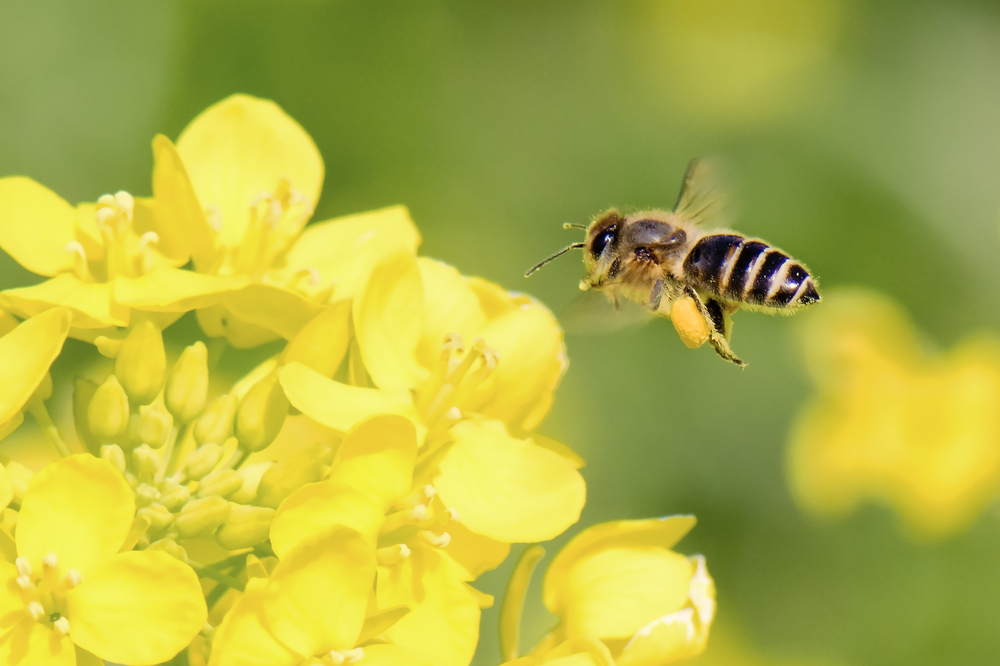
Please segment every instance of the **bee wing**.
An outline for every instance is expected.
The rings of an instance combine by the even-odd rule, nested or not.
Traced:
[[[605,335],[646,323],[656,316],[647,309],[632,301],[621,299],[618,308],[603,294],[597,291],[591,290],[582,293],[568,304],[563,310],[559,320],[567,334],[576,335]]]
[[[715,159],[695,158],[689,164],[673,212],[696,225],[701,225],[710,222],[707,226],[718,227],[727,227],[729,203],[726,196],[726,189],[722,184],[722,165]]]

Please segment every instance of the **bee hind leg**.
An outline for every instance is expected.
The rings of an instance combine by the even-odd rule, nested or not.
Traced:
[[[729,323],[725,306],[715,299],[708,299],[707,303],[702,300],[695,290],[690,287],[685,287],[684,294],[692,298],[710,326],[709,343],[720,357],[735,364],[742,369],[746,366],[745,362],[738,358],[731,349],[728,342],[728,333]]]

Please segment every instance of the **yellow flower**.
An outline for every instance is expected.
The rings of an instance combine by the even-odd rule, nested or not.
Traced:
[[[552,561],[544,579],[543,594],[546,607],[559,618],[559,624],[535,650],[532,656],[543,657],[566,641],[588,639],[602,641],[618,666],[659,666],[683,662],[703,651],[715,612],[715,589],[701,556],[684,557],[670,549],[696,524],[693,516],[674,516],[669,518],[611,522],[592,526],[574,537]],[[519,612],[501,614],[508,626],[519,621]]]
[[[919,343],[911,323],[895,304],[874,293],[848,292],[833,295],[829,304],[804,322],[803,337],[809,371],[817,393],[801,412],[792,432],[789,453],[789,477],[796,498],[804,508],[818,514],[847,514],[864,500],[886,503],[896,508],[911,529],[926,537],[943,537],[964,529],[996,495],[1000,477],[1000,352],[1000,342],[990,335],[967,339],[946,355],[927,352]]]
[[[268,578],[254,578],[249,581],[246,592],[236,603],[216,630],[209,666],[293,666],[309,664],[327,664],[333,666],[358,662],[371,666],[433,664],[399,646],[376,641],[377,637],[399,617],[400,612],[370,613],[369,596],[375,577],[376,561],[374,543],[357,532],[342,528],[307,544],[299,545],[284,556]]]
[[[342,433],[375,414],[399,414],[417,425],[427,482],[433,483],[444,506],[460,513],[463,525],[476,534],[504,543],[540,541],[555,537],[577,520],[586,495],[583,480],[577,470],[583,463],[559,442],[523,436],[547,414],[555,388],[566,366],[561,330],[548,310],[528,297],[510,294],[484,280],[463,277],[454,268],[400,252],[377,265],[353,303],[352,317],[356,335],[348,363],[354,385],[334,381],[295,361],[280,370],[281,383],[292,405],[318,422]],[[467,349],[462,340],[475,340]],[[375,387],[366,386],[369,376]]]
[[[0,368],[4,369],[5,377],[0,384],[0,440],[18,427],[23,419],[22,410],[45,379],[50,366],[60,352],[70,327],[70,312],[64,308],[57,308],[36,316],[18,325],[12,318],[6,324],[14,326],[0,338]]]
[[[187,645],[204,624],[207,612],[198,581],[191,569],[161,552],[120,552],[132,528],[135,505],[129,487],[112,465],[85,454],[70,457],[50,464],[34,475],[22,503],[16,531],[16,562],[0,562],[0,656],[6,664],[74,664],[97,658],[139,666],[167,661]]]
[[[151,200],[137,200],[125,192],[102,196],[97,203],[82,203],[75,208],[51,191],[27,177],[0,178],[0,247],[29,271],[52,278],[37,285],[0,292],[0,305],[13,313],[26,318],[60,305],[73,311],[73,336],[89,340],[130,323],[131,313],[120,295],[138,290],[148,294],[147,301],[158,310],[173,313],[162,317],[159,325],[164,326],[195,305],[215,299],[221,293],[243,285],[225,280],[207,281],[201,276],[175,268],[188,260],[188,248],[175,240],[177,225],[172,217],[161,215]]]
[[[373,544],[377,543],[378,573],[374,599],[368,613],[403,607],[409,612],[383,633],[385,639],[444,666],[464,666],[472,657],[478,637],[479,615],[478,595],[464,583],[501,563],[509,547],[474,535],[464,528],[456,511],[447,511],[434,497],[434,488],[413,478],[418,446],[415,428],[408,420],[398,416],[378,416],[359,425],[340,444],[327,481],[305,486],[291,494],[277,512],[271,530],[271,544],[279,558],[286,558],[291,551],[317,538],[337,524],[362,533]]]
[[[166,137],[158,136],[154,142],[158,180],[157,203],[175,219],[183,219],[191,231],[191,253],[196,273],[239,280],[242,288],[226,293],[214,303],[197,304],[199,321],[208,336],[225,336],[234,346],[249,347],[282,337],[290,340],[334,295],[338,301],[352,298],[360,280],[378,257],[396,248],[414,252],[420,238],[404,207],[396,207],[317,223],[305,229],[320,194],[324,170],[321,157],[309,135],[273,102],[236,94],[206,109],[183,130],[175,147]],[[157,308],[155,291],[138,287],[120,297],[133,307]]]

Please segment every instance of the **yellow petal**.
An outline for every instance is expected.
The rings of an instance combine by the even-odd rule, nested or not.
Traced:
[[[525,548],[515,566],[505,590],[500,615],[499,625],[500,645],[501,653],[505,661],[518,657],[519,649],[521,621],[524,602],[530,580],[538,561],[545,555],[545,550],[541,546],[533,545]]]
[[[225,277],[201,274],[191,271],[168,267],[160,267],[143,276],[135,278],[117,277],[114,284],[114,300],[123,305],[146,311],[165,312],[186,312],[194,309],[208,307],[220,302],[224,297],[246,287],[251,281],[246,277]]]
[[[16,622],[0,642],[0,663],[21,666],[76,666],[75,648],[69,637],[60,637],[47,627],[24,614],[20,614],[10,619]]]
[[[384,512],[370,498],[351,486],[325,481],[306,485],[290,494],[280,505],[271,525],[270,536],[272,547],[276,555],[283,560],[293,549],[322,537],[338,526],[347,527],[374,540],[384,519]]]
[[[106,660],[139,666],[167,661],[183,649],[202,628],[207,618],[207,609],[197,577],[192,569],[165,552],[151,551],[131,551],[115,555],[99,568],[83,574],[83,582],[67,594],[67,616],[71,624],[71,635],[76,644]]]
[[[456,333],[461,335],[466,344],[471,343],[486,322],[486,318],[476,294],[469,286],[466,278],[461,275],[457,269],[441,262],[422,257],[418,261],[424,293],[424,312],[421,337],[418,348],[418,355],[424,366],[431,367],[438,362],[445,336]]]
[[[95,655],[77,646],[76,647],[76,666],[105,666],[105,662]]]
[[[132,491],[116,468],[107,462],[87,454],[80,454],[50,463],[35,474],[27,489],[20,513],[16,533],[17,552],[28,559],[32,568],[41,572],[41,559],[51,553],[57,554],[61,568],[79,570],[86,580],[88,573],[115,554],[123,543],[132,525],[135,507]]]
[[[154,156],[153,182],[155,226],[152,230],[158,234],[159,239],[156,248],[168,256],[179,259],[192,258],[197,269],[203,272],[209,268],[214,257],[214,232],[210,227],[196,196],[187,173],[175,146],[168,138],[157,134],[152,143]]]
[[[448,555],[466,572],[463,580],[471,581],[476,579],[485,572],[493,570],[503,563],[510,551],[510,544],[477,534],[471,531],[462,523],[461,519],[457,522],[452,522],[447,525],[446,529],[451,538],[447,550]]]
[[[287,255],[287,266],[300,269],[314,269],[318,271],[321,289],[334,287],[337,300],[354,298],[367,278],[370,270],[383,258],[401,250],[414,256],[421,237],[404,206],[387,208],[320,222],[306,227]]]
[[[317,148],[308,134],[275,103],[245,95],[234,95],[209,107],[191,122],[178,139],[177,148],[202,208],[216,207],[221,215],[220,243],[231,248],[240,244],[248,225],[251,202],[260,192],[274,192],[283,177],[314,206],[318,200],[323,179],[323,163]]]
[[[204,332],[211,337],[225,337],[230,344],[239,349],[247,349],[277,340],[281,337],[271,330],[246,321],[237,316],[220,303],[210,307],[196,310],[196,314],[199,324]]]
[[[416,349],[420,338],[423,319],[423,288],[417,262],[413,256],[403,251],[382,260],[371,272],[365,288],[353,301],[353,314],[355,330],[365,367],[375,384],[382,389],[413,389],[428,376],[428,371],[416,360]]]
[[[29,319],[0,339],[0,365],[4,370],[6,379],[0,383],[0,424],[6,423],[16,416],[47,374],[50,366],[60,352],[69,329],[71,317],[70,312],[63,308],[55,308]]]
[[[308,323],[322,311],[322,305],[308,300],[296,292],[274,285],[255,283],[228,295],[222,300],[225,307],[242,320],[253,325],[273,331],[287,340],[291,339]]]
[[[4,439],[4,438],[18,428],[23,421],[23,413],[19,411],[15,413],[13,417],[4,422],[0,423],[0,440]]]
[[[54,307],[65,306],[73,312],[73,327],[86,329],[128,325],[130,313],[128,308],[116,303],[113,298],[113,285],[109,283],[84,283],[71,274],[64,273],[36,285],[24,288],[10,289],[0,293],[0,306],[24,317],[31,317]]]
[[[707,635],[699,631],[693,622],[693,609],[683,609],[656,620],[644,627],[628,642],[616,661],[619,666],[660,666],[684,662],[702,652],[706,644]]]
[[[267,599],[265,579],[252,579],[248,583],[245,593],[238,599],[217,629],[212,642],[212,652],[209,666],[294,666],[302,661],[302,655],[296,654],[283,645],[262,625],[260,617],[263,603]]]
[[[422,437],[423,428],[409,392],[401,389],[385,390],[355,387],[334,381],[297,362],[293,362],[283,367],[280,373],[281,384],[291,404],[320,424],[338,431],[346,433],[359,423],[374,416],[385,414],[397,414],[409,419],[418,427],[418,436]]]
[[[385,636],[392,642],[426,658],[440,666],[466,666],[472,658],[478,639],[480,611],[477,601],[468,591],[446,556],[430,547],[416,547],[409,558],[393,566],[380,568],[376,593],[379,607],[408,606],[412,611],[385,632]]]
[[[265,624],[281,642],[302,655],[315,655],[333,650],[343,651],[354,647],[363,625],[370,591],[374,581],[376,568],[374,544],[358,533],[345,529],[339,529],[328,536],[292,551],[276,567],[269,580],[266,599],[261,606]]]
[[[540,423],[550,408],[555,390],[568,365],[562,331],[552,314],[536,301],[520,296],[516,306],[491,320],[479,333],[498,354],[498,364],[493,379],[491,399],[480,408],[481,413],[527,430],[532,430]]]
[[[326,307],[315,317],[291,340],[286,348],[282,359],[284,363],[297,361],[327,377],[332,377],[340,365],[347,351],[350,338],[351,301],[339,301]]]
[[[75,210],[72,206],[49,189],[26,177],[10,177],[0,179],[0,247],[27,270],[40,275],[50,276],[73,267],[73,257],[66,249],[66,245],[74,239]]]
[[[451,429],[455,442],[441,462],[434,484],[446,506],[458,509],[463,524],[474,532],[508,543],[544,541],[555,537],[578,520],[585,498],[585,485],[583,479],[570,461],[530,441],[513,438],[486,422],[462,421]]]
[[[9,476],[6,470],[7,469],[0,465],[0,510],[1,510],[7,507],[13,499],[14,495],[13,487]]]
[[[360,424],[349,433],[338,449],[331,469],[330,480],[335,483],[353,486],[370,498],[384,513],[390,505],[410,490],[417,448],[416,431],[411,421],[401,416],[388,415],[373,418]]]
[[[387,644],[373,644],[364,647],[363,661],[365,666],[432,666],[433,661],[413,651],[397,645]]]

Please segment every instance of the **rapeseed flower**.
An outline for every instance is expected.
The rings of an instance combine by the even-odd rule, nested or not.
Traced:
[[[681,663],[703,652],[715,613],[715,588],[702,556],[684,557],[671,549],[695,524],[694,516],[675,516],[658,519],[619,521],[591,526],[572,539],[549,564],[543,584],[543,596],[546,607],[559,618],[559,623],[523,661],[510,662],[528,666],[565,657],[581,664],[616,664],[620,666],[658,666]],[[528,550],[519,564],[508,589],[501,615],[501,644],[508,660],[516,657],[520,608],[531,571],[541,554]]]
[[[996,495],[1000,482],[1000,358],[1000,341],[990,335],[968,338],[947,354],[935,353],[919,343],[917,331],[896,304],[877,294],[862,292],[834,294],[829,304],[806,320],[802,329],[807,367],[817,392],[802,410],[791,434],[788,469],[793,492],[801,507],[820,515],[844,515],[866,500],[894,506],[912,531],[927,538],[945,537],[966,528]]]
[[[0,562],[0,633],[0,656],[6,664],[62,664],[91,663],[94,657],[138,666],[166,661],[182,650],[204,625],[207,610],[197,578],[191,569],[163,552],[131,552],[130,536],[136,509],[131,490],[113,465],[83,453],[49,464],[34,476],[21,503],[15,534],[16,560]]]

